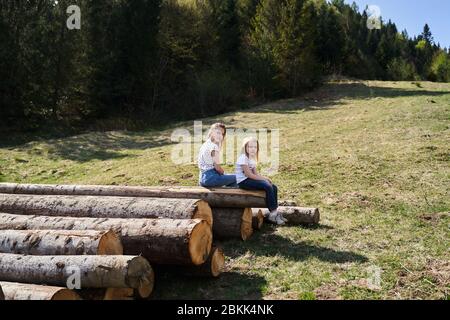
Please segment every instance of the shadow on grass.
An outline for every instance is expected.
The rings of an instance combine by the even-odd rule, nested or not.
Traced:
[[[271,113],[294,114],[300,111],[309,111],[326,110],[338,106],[342,104],[341,99],[360,99],[387,98],[404,97],[427,96],[435,96],[450,95],[450,91],[437,91],[404,89],[383,87],[369,86],[360,82],[354,82],[350,83],[329,83],[315,91],[297,98],[288,99],[266,104],[256,108],[242,111],[242,112],[261,113]]]
[[[347,263],[351,262],[358,263],[368,262],[368,258],[360,254],[348,251],[338,251],[330,248],[322,247],[304,242],[295,242],[289,239],[273,233],[273,227],[266,226],[259,232],[255,234],[249,241],[241,242],[233,240],[227,242],[222,245],[225,251],[225,255],[234,258],[238,257],[247,253],[257,256],[263,256],[268,257],[277,256],[281,256],[293,261],[302,261],[312,257],[325,262],[334,263]]]
[[[63,139],[51,140],[47,142],[48,154],[49,158],[60,158],[80,162],[87,162],[93,160],[105,160],[125,158],[132,155],[118,151],[125,150],[143,150],[172,144],[169,137],[163,137],[156,135],[148,135],[144,136],[129,132],[125,133],[107,132],[96,132],[94,133],[74,136]],[[28,145],[25,145],[17,150],[27,152],[32,154],[39,151]]]
[[[248,275],[235,272],[223,272],[219,278],[212,279],[210,278],[195,278],[179,275],[175,271],[156,266],[155,269],[156,278],[154,291],[151,298],[155,300],[170,299],[203,299],[216,300],[220,299],[256,300],[262,299],[263,295],[262,293],[267,283],[264,278],[256,275]]]

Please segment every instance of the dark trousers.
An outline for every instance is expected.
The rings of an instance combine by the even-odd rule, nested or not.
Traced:
[[[255,180],[248,178],[240,183],[239,182],[239,187],[243,189],[250,190],[265,190],[266,194],[266,205],[269,210],[272,211],[278,208],[278,204],[277,185],[271,184],[267,181],[263,180]]]

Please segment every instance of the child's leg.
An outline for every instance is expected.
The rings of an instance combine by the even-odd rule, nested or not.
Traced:
[[[211,170],[211,172],[207,172],[203,180],[202,186],[211,188],[216,187],[221,187],[225,186],[232,187],[237,187],[235,175],[220,175],[217,171],[213,170]]]
[[[242,189],[253,190],[265,190],[266,194],[266,203],[267,207],[270,211],[274,211],[278,208],[277,193],[277,187],[264,180],[256,180],[250,179],[248,178],[240,183],[239,185]]]
[[[234,175],[221,175],[219,179],[221,183],[220,182],[220,186],[234,187],[238,187],[237,183],[236,182],[236,176]]]

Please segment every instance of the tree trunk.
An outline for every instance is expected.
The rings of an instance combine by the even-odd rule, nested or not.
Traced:
[[[320,220],[320,214],[318,208],[312,208],[290,207],[278,207],[278,212],[280,213],[288,220],[287,224],[293,225],[312,224],[318,224]],[[265,217],[267,217],[269,213],[269,209],[261,209]]]
[[[81,297],[75,292],[66,288],[59,287],[38,285],[32,284],[17,283],[7,282],[0,282],[0,284],[4,290],[5,300],[81,300]]]
[[[238,238],[243,240],[247,240],[251,236],[253,232],[252,223],[252,210],[249,208],[241,209],[243,208],[212,208],[214,221],[213,228],[213,232],[214,236],[220,239]]]
[[[262,228],[264,221],[264,217],[263,213],[261,209],[257,209],[253,208],[252,211],[252,216],[253,214],[252,221],[252,228],[255,230],[259,230]]]
[[[199,266],[179,267],[176,268],[178,272],[183,274],[187,276],[198,277],[219,277],[223,270],[225,263],[225,258],[222,249],[217,247],[213,247],[210,255],[204,264]]]
[[[0,253],[28,254],[29,255],[123,255],[123,248],[119,237],[114,231],[72,230],[0,230]]]
[[[25,216],[0,213],[0,229],[30,230],[37,229],[78,230],[113,230],[120,233],[125,255],[142,255],[152,263],[161,264],[190,265],[200,265],[206,260],[210,253],[212,241],[212,234],[211,227],[206,221],[197,219],[192,220],[158,219],[110,219],[35,216]]]
[[[109,218],[159,218],[182,219],[204,219],[212,226],[212,217],[211,210],[208,204],[202,200],[194,199],[173,199],[151,198],[119,197],[77,196],[30,195],[0,194],[0,211],[17,214],[34,215],[59,216],[86,217]]]
[[[207,201],[211,207],[232,207],[237,208],[256,207],[265,207],[265,191],[252,191],[233,188],[219,188],[187,187],[182,186],[178,187],[153,187],[131,186],[72,185],[48,185],[28,184],[0,183],[0,193],[19,194],[63,195],[81,195],[104,196],[140,197],[163,198],[200,199]]]
[[[10,254],[0,254],[0,281],[18,282],[38,284],[45,284],[57,286],[66,286],[69,284],[77,284],[77,276],[79,276],[79,283],[82,288],[132,288],[136,289],[141,297],[148,297],[152,293],[154,282],[154,273],[149,263],[145,258],[137,256],[33,256]]]

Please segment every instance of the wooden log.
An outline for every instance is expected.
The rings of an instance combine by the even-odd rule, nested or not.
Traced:
[[[0,193],[17,194],[65,195],[113,196],[134,197],[169,198],[194,199],[201,199],[207,201],[211,207],[236,207],[240,208],[251,207],[265,207],[265,191],[252,191],[235,188],[212,188],[175,186],[167,187],[120,186],[84,185],[62,185],[40,184],[30,184],[0,183]]]
[[[249,208],[212,208],[214,221],[213,228],[213,235],[218,238],[221,239],[238,238],[243,240],[247,240],[251,236],[253,232],[252,223],[252,210]]]
[[[76,290],[77,294],[79,294],[83,300],[97,300],[95,301],[104,300],[134,300],[135,293],[133,288],[108,288],[106,289],[86,289]]]
[[[51,286],[47,286],[32,284],[19,283],[5,282],[0,282],[0,285],[4,288],[5,300],[81,300],[81,298],[75,291],[60,287]]]
[[[5,300],[5,298],[2,288],[1,283],[0,285],[0,301]]]
[[[262,228],[264,221],[264,217],[263,213],[261,209],[253,208],[252,211],[252,226],[254,230],[259,230]]]
[[[37,255],[123,255],[123,247],[121,243],[120,238],[114,231],[76,230],[0,230],[0,253],[7,253]]]
[[[0,194],[0,212],[7,212],[16,214],[35,215],[60,216],[110,218],[159,218],[182,219],[204,219],[212,226],[212,216],[211,209],[205,201],[196,199],[173,199],[151,198],[122,197],[76,196],[70,196],[7,194]]]
[[[282,214],[287,220],[287,224],[294,225],[303,225],[318,224],[320,220],[320,214],[318,208],[313,208],[291,207],[286,207],[280,206],[282,207],[278,207],[278,212]],[[267,217],[269,213],[269,210],[264,208],[262,210],[265,217]]]
[[[204,220],[195,219],[191,220],[159,219],[128,219],[88,218],[29,216],[0,213],[0,229],[28,230],[39,229],[74,230],[113,230],[120,234],[125,255],[142,255],[152,263],[159,264],[186,265],[199,265],[205,262],[209,255],[212,243],[212,235],[211,226]]]
[[[71,276],[76,277],[78,273],[81,288],[132,288],[136,289],[139,295],[144,298],[150,296],[153,289],[154,281],[154,273],[149,263],[145,258],[138,256],[39,256],[8,254],[0,254],[0,281],[15,282],[38,284],[46,284],[56,286],[66,286],[71,282]]]
[[[223,270],[225,263],[225,258],[222,249],[217,247],[213,247],[210,255],[204,264],[197,266],[181,267],[177,267],[177,271],[187,276],[196,277],[219,277]]]

